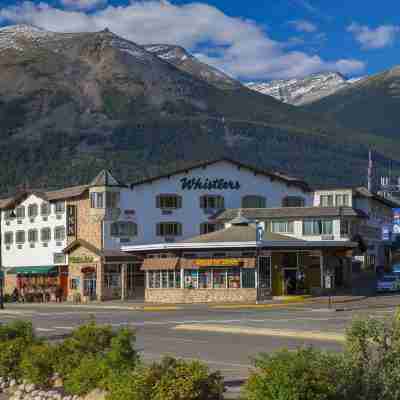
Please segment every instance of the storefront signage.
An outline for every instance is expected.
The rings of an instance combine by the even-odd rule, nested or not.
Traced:
[[[207,179],[199,178],[185,178],[180,179],[181,185],[181,189],[184,190],[238,190],[242,187],[238,181],[227,180],[223,178],[212,179],[206,178]]]
[[[92,273],[96,272],[96,268],[94,267],[85,267],[81,269],[81,272],[85,274]]]
[[[234,266],[238,266],[243,263],[243,260],[235,258],[227,258],[225,259],[199,259],[193,260],[193,264],[198,267],[205,267],[220,266],[222,267],[227,266],[231,267]]]
[[[94,257],[92,256],[70,256],[69,258],[69,262],[72,263],[76,264],[83,263],[90,263],[94,261]]]

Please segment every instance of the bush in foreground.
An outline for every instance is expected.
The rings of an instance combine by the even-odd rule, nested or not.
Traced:
[[[294,352],[290,352],[286,350],[280,351],[271,355],[264,354],[258,357],[255,362],[256,371],[251,374],[243,389],[242,395],[243,399],[250,400],[331,400],[340,398],[339,391],[341,378],[340,373],[340,356],[319,351],[312,348],[301,348]]]

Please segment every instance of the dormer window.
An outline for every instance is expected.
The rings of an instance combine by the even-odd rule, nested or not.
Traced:
[[[41,214],[42,216],[46,216],[50,215],[51,211],[50,204],[45,202],[41,204]]]
[[[55,211],[57,214],[61,214],[65,212],[65,203],[62,201],[60,201],[55,203]]]
[[[320,198],[320,206],[323,207],[334,207],[334,196],[332,195],[321,195]]]
[[[91,204],[91,208],[98,209],[103,209],[104,207],[104,192],[92,192],[90,195]]]
[[[28,207],[28,217],[31,218],[35,218],[38,214],[38,205],[36,204],[30,204]]]
[[[348,194],[340,194],[336,195],[336,207],[350,206],[350,198]]]

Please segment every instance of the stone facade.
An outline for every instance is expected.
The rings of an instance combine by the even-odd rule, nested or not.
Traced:
[[[186,304],[199,303],[232,303],[236,302],[249,303],[253,303],[256,301],[257,289],[146,289],[145,294],[145,301],[152,303]]]

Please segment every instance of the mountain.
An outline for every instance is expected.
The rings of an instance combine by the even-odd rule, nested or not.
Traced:
[[[282,102],[298,106],[299,105],[309,104],[331,95],[342,89],[350,86],[361,78],[353,79],[348,79],[336,72],[329,72],[325,73],[315,74],[304,78],[299,79],[277,80],[269,82],[261,82],[257,83],[251,82],[246,84],[247,87],[263,94],[271,96]]]
[[[398,141],[343,128],[333,120],[304,109],[286,104],[251,90],[219,73],[211,77],[201,71],[216,71],[188,55],[189,63],[185,63],[186,52],[176,46],[155,50],[156,45],[142,46],[122,38],[107,30],[91,33],[55,33],[24,25],[0,28],[0,194],[12,192],[17,184],[27,184],[34,188],[47,187],[52,188],[88,182],[101,168],[110,168],[121,180],[126,182],[190,161],[213,158],[224,155],[266,168],[308,178],[310,182],[340,183],[344,181],[360,184],[365,174],[368,149],[372,144],[380,155],[379,167],[393,159],[393,170],[400,169],[400,145]],[[165,56],[173,50],[174,56]]]
[[[190,54],[183,47],[164,44],[150,44],[143,47],[148,51],[154,54],[160,58],[170,63],[179,69],[190,74],[215,86],[222,89],[236,89],[240,87],[241,83],[215,68],[201,62],[197,58]]]
[[[320,114],[331,120],[336,120],[342,125],[351,129],[355,129],[391,139],[399,140],[399,134],[400,116],[399,112],[400,106],[400,65],[389,70],[364,79],[332,95],[311,104],[306,109]]]

